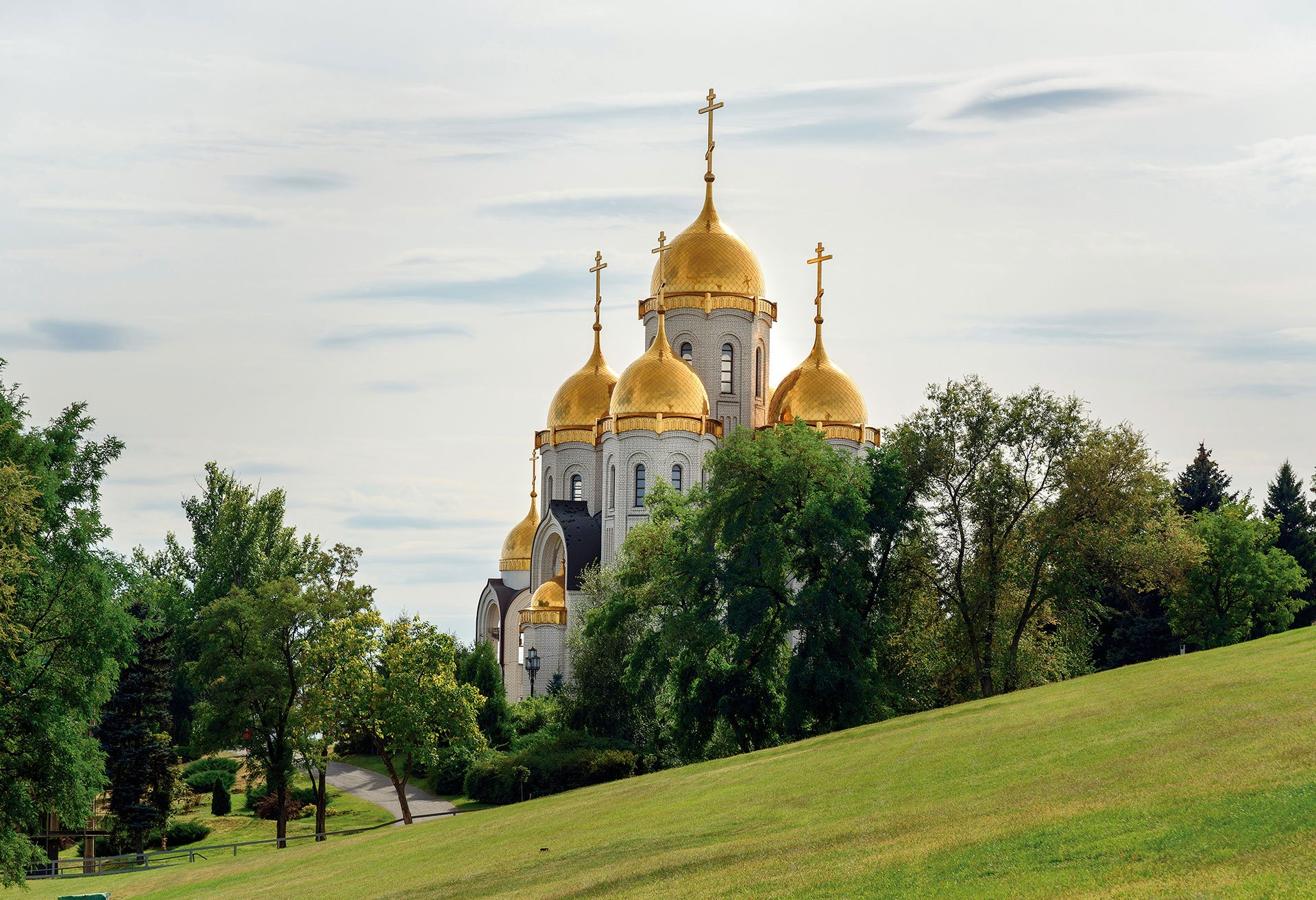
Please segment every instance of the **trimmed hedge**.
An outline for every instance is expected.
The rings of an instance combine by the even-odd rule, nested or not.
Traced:
[[[170,824],[166,832],[167,843],[170,848],[197,842],[206,838],[211,833],[211,828],[202,822],[191,820],[181,820]]]
[[[212,788],[211,813],[217,816],[230,815],[232,806],[230,792],[224,788],[222,780],[217,778]]]
[[[241,760],[229,757],[205,757],[188,762],[182,769],[182,777],[185,781],[191,776],[201,772],[216,771],[225,771],[235,776],[241,766]]]
[[[475,760],[468,769],[464,784],[466,796],[476,801],[497,804],[516,802],[524,797],[541,796],[628,777],[636,773],[639,758],[632,750],[592,738],[580,732],[564,731],[546,737],[515,753],[488,753]]]
[[[225,791],[231,791],[235,781],[235,776],[233,772],[221,770],[207,770],[195,772],[183,779],[190,789],[197,793],[210,793],[217,783],[222,785]]]

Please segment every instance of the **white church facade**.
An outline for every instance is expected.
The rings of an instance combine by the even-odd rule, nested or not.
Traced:
[[[644,327],[645,351],[618,376],[605,361],[600,347],[601,254],[595,253],[594,347],[584,365],[565,380],[549,402],[545,428],[534,432],[530,509],[504,540],[496,576],[485,582],[476,605],[476,639],[494,643],[510,701],[531,695],[530,655],[538,659],[535,693],[542,693],[557,675],[570,679],[571,667],[566,639],[579,614],[583,572],[615,559],[629,530],[648,517],[644,497],[660,479],[683,491],[705,478],[704,458],[735,428],[757,429],[799,420],[819,429],[834,447],[854,453],[878,443],[879,431],[869,426],[865,401],[853,381],[829,359],[822,342],[822,263],[829,259],[820,243],[812,263],[818,267],[814,345],[809,355],[773,389],[768,382],[772,327],[778,316],[778,303],[769,300],[757,256],[720,218],[714,205],[712,114],[722,106],[711,89],[701,113],[709,116],[704,205],[693,223],[669,243],[661,233],[648,296],[638,300],[637,314]]]

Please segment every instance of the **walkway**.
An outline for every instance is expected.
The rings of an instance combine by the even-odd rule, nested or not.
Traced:
[[[402,817],[396,791],[388,777],[363,768],[337,761],[330,761],[326,778],[329,784],[356,797],[386,809],[396,818]],[[452,803],[438,798],[410,782],[405,790],[411,814],[415,816],[423,814],[454,811],[455,807]],[[419,819],[416,823],[439,821],[447,817],[436,817],[429,819]]]

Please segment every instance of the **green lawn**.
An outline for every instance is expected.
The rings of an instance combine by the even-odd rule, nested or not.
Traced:
[[[1178,657],[842,732],[789,746],[438,821],[289,849],[179,866],[165,871],[33,886],[32,897],[106,889],[116,896],[370,896],[627,894],[653,896],[824,894],[983,896],[1314,896],[1316,888],[1316,627],[1224,649]]]

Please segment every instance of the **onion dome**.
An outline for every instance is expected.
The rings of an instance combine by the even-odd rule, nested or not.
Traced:
[[[567,378],[556,392],[549,406],[547,424],[550,429],[571,426],[586,426],[593,427],[597,420],[608,415],[611,397],[618,378],[614,371],[608,366],[601,352],[598,330],[600,326],[596,323],[593,352],[582,368]]]
[[[817,257],[809,262],[818,265],[817,313],[815,317],[815,339],[811,352],[802,363],[785,376],[773,392],[768,411],[768,422],[772,424],[799,421],[811,424],[843,424],[863,426],[867,419],[866,407],[859,389],[850,377],[831,361],[823,345],[822,332],[823,317],[821,313],[823,296],[821,264],[832,257],[823,253],[823,245],[818,243]]]
[[[665,310],[659,305],[657,334],[645,353],[627,367],[618,380],[612,393],[610,411],[612,416],[661,414],[665,416],[708,417],[710,407],[706,390],[691,366],[672,351],[665,328]]]
[[[712,183],[709,179],[703,207],[696,220],[674,239],[664,262],[667,294],[731,293],[760,298],[764,292],[764,277],[756,256],[746,243],[721,221],[713,202]],[[651,280],[650,295],[657,296],[662,276],[656,264]]]
[[[521,625],[540,624],[565,624],[567,614],[564,570],[560,570],[555,577],[544,582],[538,587],[532,596],[530,605],[519,613]]]
[[[529,571],[531,560],[533,539],[539,523],[539,515],[535,485],[535,456],[532,452],[531,458],[532,488],[530,494],[529,510],[524,518],[511,529],[504,541],[500,553],[499,570],[504,572],[515,571]]]

